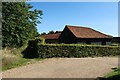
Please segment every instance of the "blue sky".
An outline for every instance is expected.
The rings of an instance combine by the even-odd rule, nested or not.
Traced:
[[[48,32],[52,30],[57,31],[62,31],[64,29],[65,25],[73,25],[89,27],[102,32],[113,36],[118,36],[118,3],[116,2],[30,2],[30,3],[33,7],[33,9],[38,9],[42,10],[44,15],[42,17],[44,18],[40,20],[42,23],[37,25],[38,32],[40,33],[44,32]]]

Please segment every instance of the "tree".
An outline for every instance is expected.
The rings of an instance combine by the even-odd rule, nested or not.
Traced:
[[[45,35],[47,33],[44,32],[39,35]]]
[[[34,7],[29,4],[24,3],[26,2],[3,2],[2,5],[2,35],[3,33],[2,37],[3,35],[2,42],[2,46],[5,47],[19,47],[23,45],[28,39],[30,39],[34,38],[39,35],[37,31],[36,26],[38,23],[42,23],[37,19],[40,18],[41,20],[41,17],[43,14],[41,10],[36,10],[38,9],[32,10],[30,9]]]
[[[63,31],[57,31],[54,33],[61,33]]]
[[[50,31],[49,30],[48,34],[52,34],[56,32],[52,31],[54,30]]]

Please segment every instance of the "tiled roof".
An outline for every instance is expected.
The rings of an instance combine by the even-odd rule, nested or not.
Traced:
[[[107,35],[93,29],[87,27],[73,26],[67,26],[69,25],[65,26],[78,38],[111,38],[112,36]]]
[[[43,35],[40,37],[47,39],[58,39],[61,34],[61,32],[57,33],[56,33]]]
[[[67,25],[66,27],[76,36],[74,37],[81,38],[112,38],[112,36],[110,36],[95,30],[91,28],[78,26],[71,26]],[[45,38],[46,39],[58,39],[62,32],[61,30],[61,32],[50,34],[42,35],[41,37]]]

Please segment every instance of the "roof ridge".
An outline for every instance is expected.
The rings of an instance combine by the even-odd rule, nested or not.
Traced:
[[[50,35],[55,34],[59,34],[63,32],[58,32],[56,33],[51,33],[42,35],[40,36]]]
[[[53,34],[56,34],[61,33],[63,32],[59,32],[55,33],[50,33],[45,35]]]
[[[89,28],[90,30],[90,27],[82,26],[78,26],[66,25],[66,27],[71,27],[82,28]]]
[[[77,35],[76,34],[74,34],[74,32],[72,28],[79,28],[80,29],[80,28],[83,28],[83,29],[88,29],[98,33],[105,36],[112,37],[111,35],[108,35],[99,31],[89,27],[83,27],[83,26],[71,26],[71,25],[66,25],[66,27],[74,34],[75,37],[77,37]],[[71,28],[71,27],[73,27]]]

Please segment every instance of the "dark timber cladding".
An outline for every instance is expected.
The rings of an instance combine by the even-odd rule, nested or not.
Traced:
[[[106,45],[106,42],[110,42],[112,38],[112,36],[107,35],[100,32],[92,29],[91,28],[76,26],[69,26],[67,25],[64,29],[59,38],[59,42],[62,43],[74,43],[85,42],[87,44],[91,44],[91,42],[102,42],[102,45]]]
[[[63,31],[62,31],[58,33],[48,34],[40,36],[44,38],[45,38],[46,43],[67,43],[65,44],[79,43],[83,42],[87,44],[91,44],[93,41],[93,43],[96,42],[100,42],[103,44],[101,45],[106,45],[106,42],[111,42],[112,40],[112,36],[110,36],[95,30],[87,27],[76,26],[72,26],[66,25]]]
[[[120,44],[120,37],[113,37],[112,42],[115,42]]]

